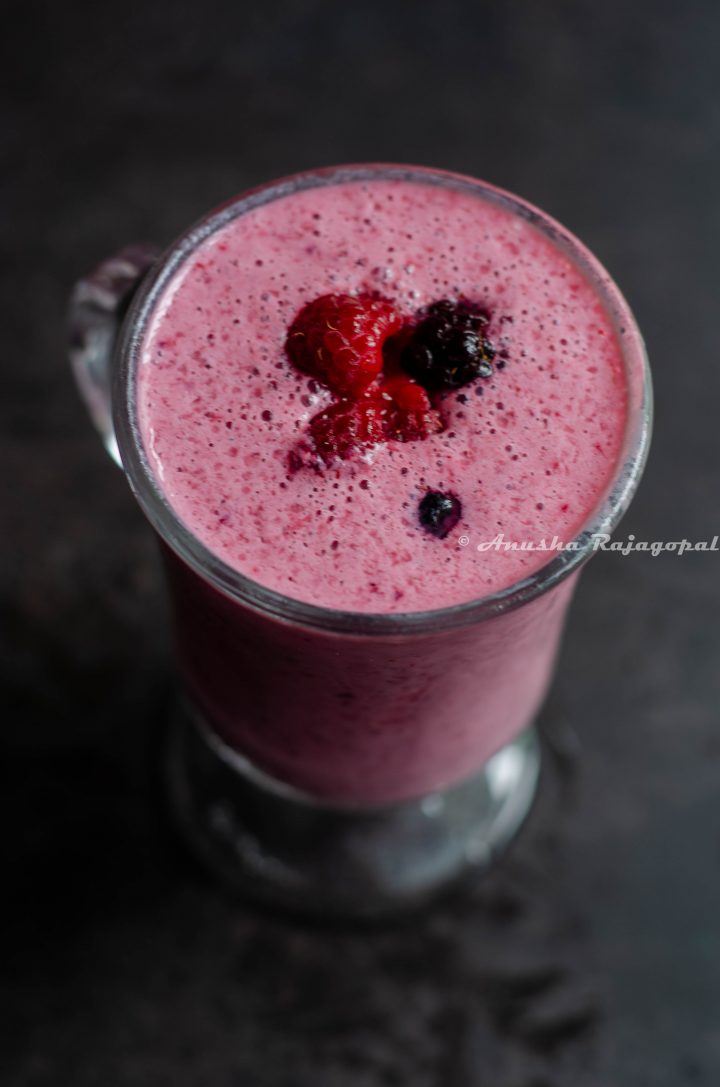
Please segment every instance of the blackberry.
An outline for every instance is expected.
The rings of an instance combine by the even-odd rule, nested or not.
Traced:
[[[496,351],[484,335],[490,316],[483,308],[466,300],[444,300],[435,302],[426,308],[401,354],[401,363],[405,371],[431,392],[459,388],[480,377],[487,378],[493,374],[492,362]]]
[[[462,506],[460,501],[454,494],[437,491],[428,491],[419,503],[418,514],[420,523],[427,532],[440,539],[444,539],[460,520],[462,513]]]

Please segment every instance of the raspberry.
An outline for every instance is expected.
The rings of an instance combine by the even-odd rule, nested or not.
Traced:
[[[491,363],[496,351],[484,335],[489,318],[487,312],[479,306],[462,299],[456,301],[442,299],[426,308],[401,354],[401,364],[406,371],[430,391],[461,387],[479,377],[490,377],[493,372]]]
[[[438,491],[428,491],[419,503],[418,512],[420,523],[426,531],[440,539],[444,539],[457,524],[462,516],[462,504],[455,494]]]
[[[399,376],[369,390],[358,400],[343,399],[319,413],[310,422],[310,430],[316,451],[326,464],[337,458],[346,459],[354,453],[387,440],[410,441],[421,440],[443,429],[439,413],[432,408],[427,394],[423,388],[404,376]]]
[[[402,320],[388,300],[364,295],[329,294],[317,298],[303,307],[293,320],[286,342],[286,350],[290,359],[298,369],[322,381],[338,395],[356,398],[368,387],[381,371],[383,363],[382,347],[385,340],[400,329]]]
[[[355,453],[382,442],[385,438],[385,415],[387,411],[387,401],[376,395],[370,395],[356,401],[342,400],[330,406],[313,417],[308,426],[318,455],[327,465],[337,458],[346,459]]]
[[[443,426],[439,413],[432,408],[427,392],[415,382],[404,376],[400,376],[385,381],[381,387],[381,391],[389,400],[385,426],[386,436],[400,441],[421,440],[442,430]]]

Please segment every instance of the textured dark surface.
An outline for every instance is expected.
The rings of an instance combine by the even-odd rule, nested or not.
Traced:
[[[519,843],[496,873],[407,924],[374,932],[325,931],[271,919],[228,901],[199,875],[166,830],[155,800],[154,740],[172,679],[157,566],[151,538],[125,484],[92,435],[68,376],[63,347],[65,300],[74,278],[126,241],[148,238],[164,243],[210,206],[247,186],[296,169],[340,161],[384,159],[434,164],[476,174],[524,194],[579,232],[619,279],[646,333],[658,394],[656,441],[647,476],[622,530],[641,539],[707,538],[719,531],[717,310],[720,215],[720,7],[709,2],[379,3],[183,4],[161,0],[143,6],[3,4],[0,202],[2,393],[0,613],[2,880],[0,1059],[2,1087],[405,1087],[675,1087],[720,1081],[720,555],[597,557],[585,574],[544,723],[556,742],[538,809]]]

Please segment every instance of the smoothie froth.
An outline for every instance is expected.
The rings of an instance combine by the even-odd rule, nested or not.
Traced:
[[[507,540],[571,539],[589,515],[616,468],[627,413],[621,338],[593,287],[572,260],[528,219],[477,192],[413,180],[342,181],[292,193],[242,213],[203,242],[181,266],[156,309],[146,333],[138,376],[138,416],[149,463],[171,505],[193,534],[226,563],[257,582],[299,600],[338,609],[365,612],[413,612],[463,603],[504,588],[531,574],[549,558],[538,551],[477,551],[477,544],[503,533]],[[333,400],[329,391],[295,370],[283,350],[288,328],[300,307],[321,294],[378,291],[407,316],[439,299],[466,296],[490,311],[489,333],[501,363],[493,378],[441,395],[445,431],[418,442],[388,443],[324,471],[287,472],[287,453],[307,430],[309,419]],[[454,492],[462,501],[462,519],[445,541],[429,536],[418,524],[417,505],[428,489]],[[459,536],[469,536],[470,546],[458,547]]]

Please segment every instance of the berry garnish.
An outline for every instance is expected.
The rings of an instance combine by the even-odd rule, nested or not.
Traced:
[[[461,387],[479,377],[489,377],[493,373],[491,364],[495,351],[484,335],[489,319],[487,312],[479,306],[462,299],[457,301],[445,300],[432,303],[423,313],[401,355],[401,364],[406,371],[431,392]]]
[[[432,408],[427,392],[423,387],[404,375],[400,375],[383,382],[381,389],[383,394],[389,401],[385,421],[385,434],[389,438],[402,441],[422,440],[444,428],[438,411]]]
[[[289,454],[288,469],[292,474],[304,465],[317,467],[346,459],[383,441],[420,441],[444,429],[441,414],[430,398],[435,393],[458,388],[479,377],[492,376],[495,350],[485,335],[490,320],[486,310],[466,299],[436,301],[405,322],[389,300],[370,294],[337,294],[322,295],[303,307],[294,319],[285,342],[288,356],[299,370],[324,383],[335,395],[335,402],[309,421],[310,442],[302,442]],[[460,502],[453,496],[429,491],[421,505],[421,521],[426,529],[442,539],[460,518]]]
[[[460,520],[462,513],[462,507],[460,501],[454,494],[437,491],[428,491],[419,503],[418,512],[420,523],[425,530],[439,539],[444,539]]]
[[[309,423],[315,451],[326,464],[335,459],[347,459],[355,453],[387,440],[408,441],[421,440],[441,430],[443,425],[438,412],[432,408],[427,392],[420,386],[404,375],[400,375],[368,390],[357,400],[345,398],[320,412]]]
[[[383,363],[382,347],[385,340],[400,329],[402,320],[388,300],[367,295],[328,294],[317,298],[303,307],[292,322],[286,341],[286,350],[290,359],[300,370],[320,380],[340,396],[358,397],[380,373]]]
[[[321,411],[311,419],[309,426],[315,449],[321,460],[328,464],[337,459],[347,459],[352,455],[385,440],[385,418],[388,401],[376,395],[367,395],[358,400],[342,400]]]

